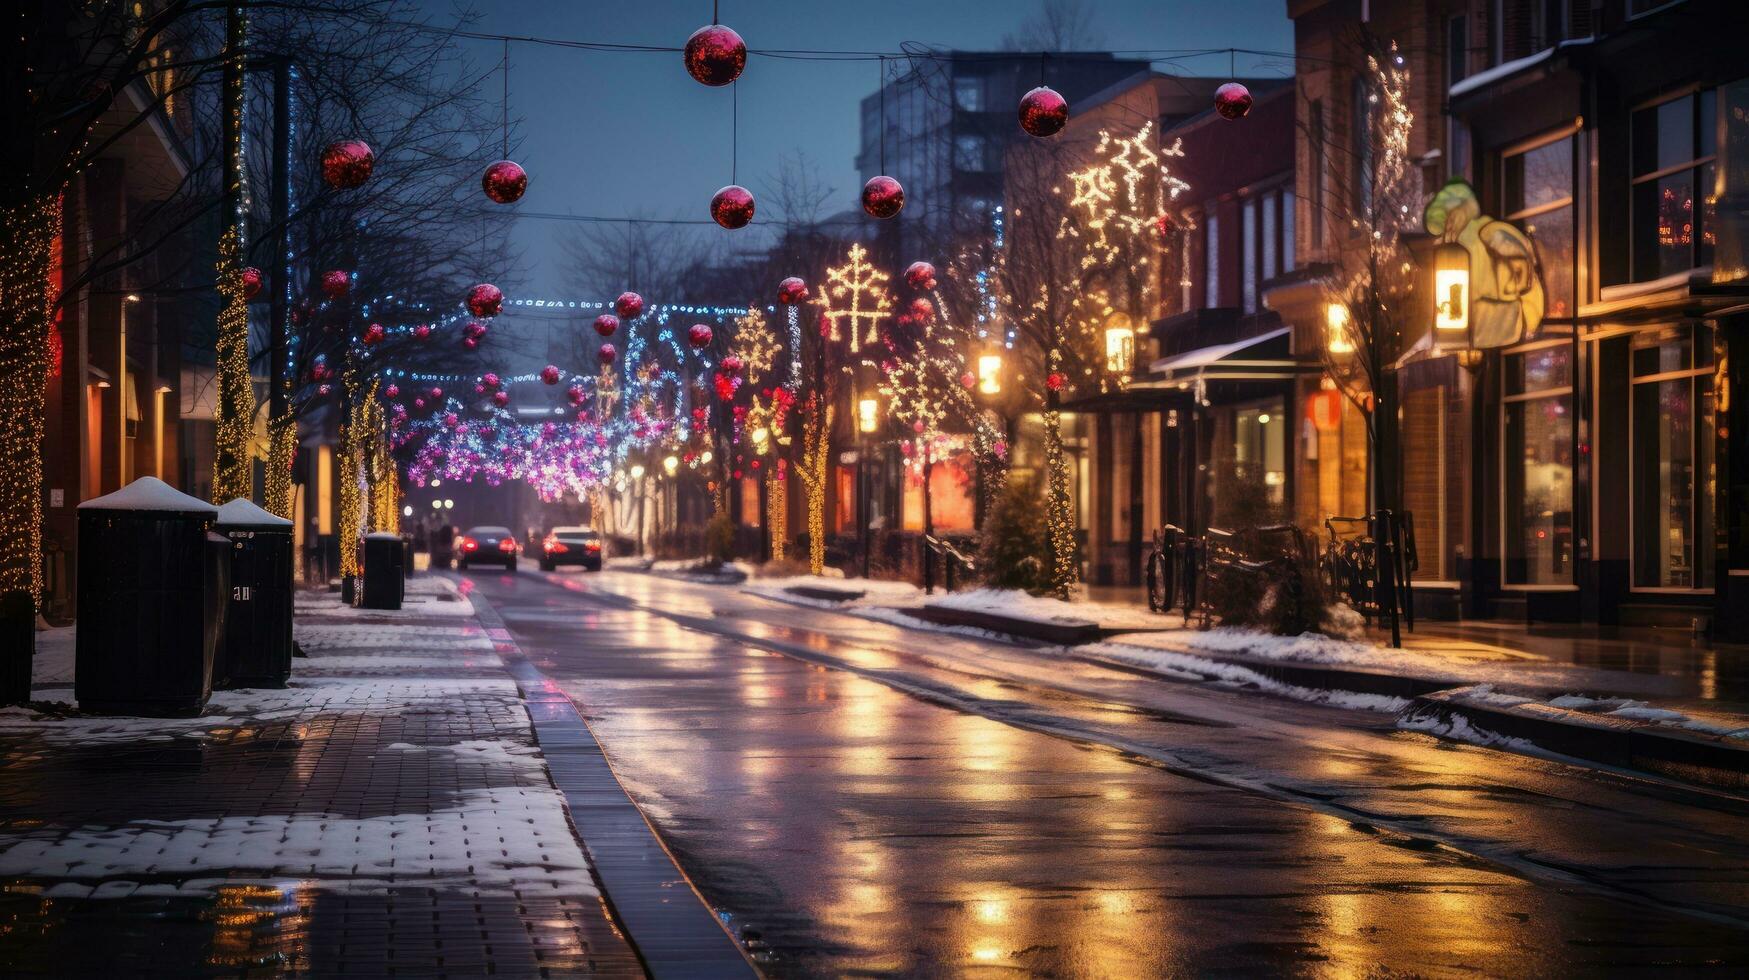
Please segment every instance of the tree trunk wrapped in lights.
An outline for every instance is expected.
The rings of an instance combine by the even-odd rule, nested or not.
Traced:
[[[1047,480],[1047,526],[1052,563],[1051,574],[1051,593],[1060,599],[1067,600],[1078,577],[1073,502],[1070,492],[1070,474],[1063,450],[1060,413],[1053,406],[1043,414],[1045,437],[1044,458]]]
[[[295,416],[288,413],[269,421],[269,451],[265,477],[264,494],[266,509],[275,515],[287,519],[293,519],[294,498],[292,475],[298,443],[298,430]]]
[[[225,301],[217,322],[216,358],[215,463],[212,493],[215,503],[254,496],[251,443],[256,405],[249,364],[249,324],[242,270],[247,241],[245,232],[249,202],[244,168],[243,121],[246,92],[244,73],[247,21],[240,4],[232,4],[227,17],[227,61],[224,68],[223,99],[224,177],[228,226],[220,238],[216,271],[219,290]]]
[[[45,197],[27,206],[0,214],[0,595],[28,590],[34,603],[40,602],[43,587],[41,563],[41,491],[44,414],[53,304],[51,278],[54,244],[60,228],[61,211],[58,195]]]
[[[770,536],[772,561],[782,561],[785,557],[787,538],[787,465],[780,457],[770,469],[766,478],[768,522]]]
[[[815,396],[810,398],[805,408],[802,459],[796,471],[806,494],[810,574],[821,575],[825,565],[826,542],[825,537],[825,513],[830,454],[830,437],[834,416],[834,407]]]

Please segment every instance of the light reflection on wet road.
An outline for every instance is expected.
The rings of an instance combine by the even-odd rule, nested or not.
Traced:
[[[1744,919],[1746,806],[1481,750],[1449,750],[1370,718],[1196,686],[1148,681],[1079,663],[1041,663],[1040,654],[780,605],[725,589],[628,574],[473,576],[522,646],[580,705],[622,778],[704,894],[780,975],[1015,972],[1109,977],[1178,973],[1560,973],[1626,964],[1739,963],[1749,957],[1749,935],[1740,926],[1669,911],[1684,896],[1717,918]],[[843,662],[843,670],[680,625],[673,616]],[[975,644],[982,664],[970,671],[936,655]],[[1650,896],[1632,905],[1581,887],[1588,877],[1621,894]],[[1534,882],[1513,871],[1512,857],[1551,869]]]

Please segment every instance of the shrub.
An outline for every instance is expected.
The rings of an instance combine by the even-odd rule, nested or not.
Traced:
[[[979,570],[987,587],[1022,590],[1041,595],[1051,588],[1051,560],[1047,535],[1045,507],[1036,478],[1013,473],[987,515],[979,541]]]
[[[1312,557],[1282,549],[1278,542],[1261,540],[1254,527],[1237,531],[1234,545],[1255,561],[1250,564],[1211,564],[1202,589],[1206,609],[1220,625],[1261,629],[1277,635],[1292,636],[1321,630],[1330,616],[1329,597]]]
[[[705,529],[705,541],[707,557],[718,566],[731,562],[734,556],[735,524],[727,513],[718,513],[708,522]]]

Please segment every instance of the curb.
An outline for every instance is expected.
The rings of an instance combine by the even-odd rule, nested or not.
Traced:
[[[860,590],[836,589],[824,586],[797,585],[784,588],[784,592],[804,598],[839,603],[854,601],[863,598],[867,591]]]
[[[1243,669],[1267,679],[1291,686],[1309,689],[1376,695],[1411,701],[1421,696],[1458,687],[1466,683],[1458,679],[1393,674],[1365,668],[1257,658],[1201,650],[1193,647],[1175,648],[1148,648],[1226,666]]]
[[[1454,727],[1461,724],[1493,736],[1525,740],[1540,749],[1583,760],[1647,772],[1717,788],[1736,790],[1749,789],[1749,746],[1736,739],[1645,722],[1596,715],[1533,702],[1519,705],[1487,704],[1469,698],[1473,688],[1463,687],[1421,694],[1398,716],[1399,724],[1414,728]]]
[[[1101,628],[1094,622],[1082,620],[1065,620],[1057,622],[1045,622],[980,611],[926,604],[918,607],[900,608],[899,612],[917,619],[942,625],[971,627],[1061,646],[1076,646],[1099,641],[1102,637]]]
[[[484,597],[477,594],[468,596],[521,694],[552,779],[566,800],[572,825],[601,882],[603,900],[651,977],[759,977],[758,969],[688,879],[613,772],[598,741],[570,698],[521,652],[498,613]]]

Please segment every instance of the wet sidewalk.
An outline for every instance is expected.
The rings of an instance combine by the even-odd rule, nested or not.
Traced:
[[[445,579],[417,577],[404,610],[379,613],[350,609],[326,593],[300,593],[296,633],[309,658],[297,660],[289,689],[215,692],[203,717],[188,720],[82,716],[73,703],[71,630],[41,635],[31,707],[0,710],[0,974],[480,976],[644,975],[640,960],[609,915],[592,867],[535,736],[526,703],[468,602]]]

